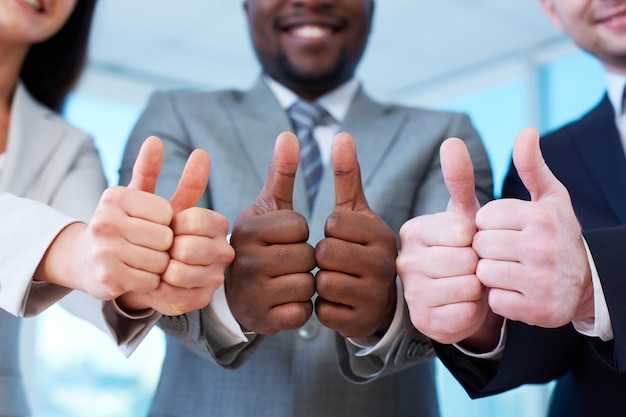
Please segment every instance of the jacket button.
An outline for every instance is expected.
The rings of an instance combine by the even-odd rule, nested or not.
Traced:
[[[320,325],[314,321],[313,320],[309,320],[305,325],[298,329],[298,333],[300,337],[306,340],[310,340],[316,337],[316,336],[319,331],[319,329]]]

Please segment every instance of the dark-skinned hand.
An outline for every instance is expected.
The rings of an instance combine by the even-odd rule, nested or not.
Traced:
[[[294,181],[299,159],[299,141],[292,133],[286,132],[278,135],[273,156],[263,188],[254,204],[243,211],[234,222],[231,240],[236,256],[226,276],[225,283],[226,297],[232,313],[243,329],[261,334],[272,335],[282,330],[295,329],[306,323],[312,314],[312,298],[315,291],[314,279],[311,272],[315,266],[314,248],[307,243],[309,233],[306,218],[293,210],[292,200]]]
[[[318,294],[315,307],[317,316],[321,323],[345,337],[361,338],[385,332],[392,321],[396,303],[395,266],[397,251],[396,239],[392,230],[379,216],[370,209],[364,194],[354,140],[349,134],[341,133],[334,138],[331,149],[335,184],[335,205],[325,224],[325,238],[316,245],[315,257],[319,270],[316,276],[316,290]]]

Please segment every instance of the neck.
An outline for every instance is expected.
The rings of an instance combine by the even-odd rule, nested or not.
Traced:
[[[21,68],[28,51],[28,47],[0,45],[0,152],[4,152],[7,147],[9,123],[14,92],[18,81]]]
[[[617,64],[611,63],[603,62],[603,65],[606,71],[616,74],[622,75],[626,76],[626,62],[622,64],[622,63]]]
[[[334,90],[350,79],[346,78],[331,83],[319,84],[304,84],[291,82],[288,80],[284,80],[278,81],[281,83],[303,100],[310,101],[314,101],[326,94]]]
[[[0,154],[5,152],[7,148],[8,142],[8,136],[10,116],[11,112],[9,107],[2,105],[0,108]]]
[[[12,46],[0,45],[0,105],[3,106],[9,107],[12,100],[13,94],[19,78],[20,72],[28,51],[28,47],[22,46]]]

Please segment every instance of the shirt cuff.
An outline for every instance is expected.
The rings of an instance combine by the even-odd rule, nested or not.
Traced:
[[[480,353],[476,353],[463,348],[458,344],[453,344],[460,352],[470,357],[481,359],[500,360],[503,354],[506,342],[507,334],[507,320],[508,319],[504,318],[500,332],[500,337],[497,345],[492,351],[488,352]]]
[[[138,311],[134,313],[130,313],[125,311],[117,304],[116,299],[114,299],[109,301],[113,307],[115,313],[121,316],[131,320],[140,320],[145,319],[152,316],[156,311],[150,308]]]
[[[241,327],[232,314],[228,305],[226,298],[224,284],[215,291],[209,304],[206,309],[206,313],[203,318],[203,324],[206,328],[212,348],[216,351],[234,346],[238,344],[247,342],[256,334],[253,332],[243,332]]]
[[[598,273],[590,250],[584,237],[583,240],[592,276],[592,280],[594,293],[594,317],[573,321],[574,328],[580,333],[586,336],[593,337],[598,337],[603,341],[609,341],[614,339],[610,317],[600,278]]]
[[[367,338],[347,338],[348,342],[361,349],[355,353],[355,356],[360,357],[371,355],[385,355],[388,350],[402,329],[402,322],[404,302],[403,293],[403,287],[400,279],[396,276],[396,291],[397,295],[396,306],[393,319],[388,330],[382,338],[375,336],[371,336]]]
[[[148,333],[160,318],[162,314],[153,309],[143,310],[137,314],[129,314],[125,312],[112,300],[103,302],[101,311],[104,322],[104,327],[112,337],[120,350],[126,357],[130,356],[147,335]]]

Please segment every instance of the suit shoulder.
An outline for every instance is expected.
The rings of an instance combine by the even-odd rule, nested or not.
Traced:
[[[469,121],[469,117],[466,113],[440,110],[426,107],[399,105],[394,104],[392,105],[386,105],[386,112],[391,113],[402,114],[411,120],[416,122],[423,123],[449,125]]]
[[[579,117],[549,131],[542,135],[542,140],[557,141],[566,139],[573,134],[581,129],[595,126],[606,127],[606,123],[612,121],[614,117],[613,109],[607,97],[606,96],[591,109]]]
[[[388,111],[397,112],[401,112],[416,116],[435,117],[456,117],[460,115],[464,115],[464,113],[451,111],[442,110],[421,106],[411,106],[399,104],[383,104],[383,106],[387,108]]]
[[[185,90],[173,90],[167,91],[163,90],[159,90],[153,93],[150,97],[150,102],[161,101],[169,101],[177,105],[186,105],[189,103],[195,104],[200,103],[207,104],[220,102],[225,99],[238,100],[243,96],[244,92],[236,89],[227,89],[211,91],[192,89],[187,89]]]
[[[46,124],[41,127],[45,129],[47,134],[55,134],[52,132],[59,132],[63,143],[69,144],[70,143],[75,144],[72,146],[83,146],[94,147],[94,140],[93,136],[67,121],[64,117],[57,113],[40,104],[41,114]]]
[[[576,131],[580,126],[586,123],[584,117],[569,122],[556,128],[554,128],[541,135],[542,141],[548,141],[563,140],[568,136],[570,132]]]

